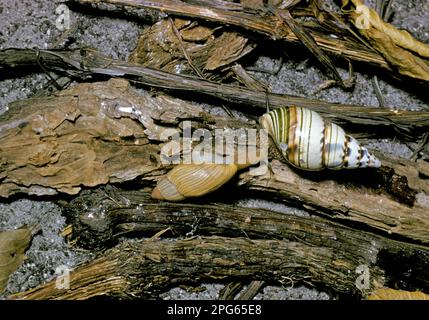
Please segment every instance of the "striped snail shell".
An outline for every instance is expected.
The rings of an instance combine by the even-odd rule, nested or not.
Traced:
[[[380,160],[373,155],[354,138],[346,134],[340,126],[326,121],[316,112],[306,108],[293,106],[279,108],[265,114],[260,119],[261,126],[266,129],[274,141],[284,157],[286,161],[296,167],[306,170],[321,170],[325,168],[331,169],[354,168],[360,168],[369,167],[376,168],[381,166]]]
[[[152,198],[160,200],[176,201],[180,201],[186,198],[198,197],[215,191],[231,179],[241,167],[235,164],[223,164],[203,163],[201,164],[180,164],[175,167],[164,177],[160,180],[152,192]]]

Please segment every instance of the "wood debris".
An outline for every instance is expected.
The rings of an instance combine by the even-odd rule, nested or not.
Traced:
[[[139,40],[137,47],[130,57],[130,62],[140,64],[144,66],[161,70],[173,73],[191,73],[191,68],[185,58],[180,46],[182,43],[189,57],[198,69],[208,71],[212,71],[228,65],[238,60],[253,50],[255,45],[250,43],[248,39],[235,32],[224,30],[219,30],[212,28],[187,20],[179,19],[175,18],[174,23],[183,41],[180,42],[167,20],[162,20],[156,23],[144,31]],[[215,74],[206,72],[207,76]]]
[[[382,288],[377,290],[367,297],[368,300],[429,300],[429,295],[422,292],[417,291],[413,292],[401,290],[397,290],[388,288]]]
[[[429,81],[429,46],[417,40],[405,30],[399,30],[382,19],[375,10],[365,6],[361,0],[343,0],[343,10],[349,13],[353,23],[361,34],[368,40],[375,49],[385,57],[387,61],[397,68],[400,73],[408,76],[424,80]]]
[[[35,67],[50,75],[56,73],[78,81],[92,80],[52,94],[15,102],[0,118],[0,198],[25,195],[49,196],[66,194],[71,196],[59,201],[70,224],[62,233],[69,243],[96,251],[99,257],[72,270],[70,290],[57,290],[54,280],[33,289],[8,297],[12,299],[86,299],[103,296],[127,299],[138,297],[153,298],[173,284],[224,280],[229,284],[220,296],[232,299],[245,282],[251,284],[238,299],[252,299],[265,284],[275,281],[284,285],[303,283],[324,287],[339,295],[372,299],[427,299],[427,274],[429,235],[429,162],[416,158],[425,145],[429,121],[429,113],[331,103],[319,100],[271,93],[269,87],[255,80],[246,72],[245,65],[267,40],[284,50],[284,43],[305,45],[343,88],[351,88],[352,81],[342,79],[335,63],[337,57],[344,57],[353,71],[351,60],[363,62],[395,77],[429,82],[429,48],[409,34],[386,23],[360,0],[343,0],[343,14],[335,14],[323,8],[323,1],[275,0],[210,1],[206,0],[69,0],[76,3],[111,4],[119,8],[160,10],[169,16],[144,30],[128,62],[111,59],[91,49],[63,50],[0,49],[0,72],[24,70],[32,72]],[[185,124],[192,121],[190,133],[205,129],[212,138],[216,129],[261,129],[256,120],[266,109],[293,105],[302,106],[319,112],[329,121],[354,129],[360,137],[400,136],[404,140],[421,140],[411,160],[375,153],[382,160],[382,168],[357,171],[304,172],[290,166],[267,140],[269,168],[245,168],[215,192],[202,198],[173,203],[151,199],[150,195],[156,182],[161,180],[172,165],[162,161],[169,156],[185,157],[201,139],[184,139]],[[0,233],[0,292],[4,287],[9,276],[22,262],[32,234],[26,229]],[[199,104],[183,100],[183,93],[192,93],[192,97],[222,99],[224,109],[238,107],[247,116],[238,118],[229,110],[229,118],[211,114]],[[295,215],[243,205],[248,199],[289,205],[306,211]],[[367,266],[371,278],[364,289],[356,283],[360,266]],[[118,237],[147,236],[145,240],[118,243]],[[166,151],[173,135],[178,138],[178,149]],[[130,83],[152,90],[143,93],[132,88]],[[259,155],[261,139],[253,143]]]
[[[24,254],[30,244],[32,237],[32,231],[27,228],[16,229],[16,230],[0,232],[0,293],[5,289],[10,275],[17,270],[26,258],[25,254]]]

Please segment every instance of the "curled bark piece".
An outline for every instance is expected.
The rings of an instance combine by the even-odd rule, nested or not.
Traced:
[[[209,57],[207,60],[205,67],[206,70],[214,70],[238,60],[239,59],[251,51],[254,47],[254,45],[248,44],[248,39],[236,33],[232,32],[224,32],[219,38],[215,46],[211,47],[209,53]]]
[[[380,17],[376,11],[369,7],[365,6],[361,0],[343,0],[343,9],[348,6],[351,1],[356,8],[355,11],[357,15],[361,14],[360,15],[363,28],[366,23],[378,30],[386,34],[394,43],[403,48],[409,50],[418,54],[423,57],[429,58],[429,46],[426,44],[414,38],[410,33],[405,30],[400,30],[396,28],[392,25],[386,22]],[[358,21],[358,15],[354,23],[360,25]],[[368,21],[364,21],[367,17]]]
[[[368,300],[429,300],[429,295],[422,292],[417,291],[413,292],[408,291],[398,290],[387,288],[382,288],[377,290],[367,297]]]

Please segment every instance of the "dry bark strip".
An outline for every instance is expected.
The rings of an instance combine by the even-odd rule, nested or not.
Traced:
[[[133,91],[125,80],[113,79],[106,83],[80,84],[68,90],[56,93],[54,97],[27,100],[13,104],[8,112],[0,116],[0,148],[1,170],[0,196],[5,197],[19,193],[42,195],[50,195],[59,193],[76,194],[84,187],[94,187],[102,184],[124,182],[141,178],[143,183],[153,186],[153,182],[169,168],[160,164],[160,149],[169,138],[164,131],[182,127],[183,121],[192,120],[197,127],[209,129],[255,127],[255,124],[234,119],[219,118],[206,113],[198,106],[165,95],[154,96],[146,95],[142,96]],[[386,166],[379,170],[364,170],[308,173],[294,170],[289,166],[276,160],[271,163],[273,175],[253,175],[245,171],[233,185],[243,190],[302,206],[315,212],[346,223],[357,222],[378,231],[424,243],[429,243],[429,211],[427,206],[428,178],[421,174],[427,163],[421,161],[422,171],[411,161],[390,159],[384,162]]]
[[[205,1],[192,1],[192,4],[185,1],[155,0],[157,1],[135,0],[70,0],[69,3],[90,4],[113,4],[117,6],[126,6],[130,8],[139,8],[157,10],[170,14],[182,17],[201,19],[221,23],[227,25],[232,25],[256,32],[275,40],[280,40],[293,43],[301,43],[296,35],[274,15],[261,15],[257,11],[252,13],[245,12],[245,8],[237,4],[233,8],[221,7],[209,4]],[[371,64],[390,70],[390,67],[384,58],[376,52],[353,40],[341,39],[334,39],[329,34],[325,35],[318,32],[312,32],[310,31],[318,46],[323,50],[334,55],[345,57],[349,59]]]
[[[429,222],[429,213],[427,199],[427,194],[421,193],[412,207],[403,204],[392,198],[379,193],[376,187],[364,188],[366,178],[370,181],[376,177],[376,171],[345,173],[340,177],[335,173],[326,172],[327,176],[308,174],[292,170],[275,160],[270,164],[274,175],[267,177],[255,177],[243,172],[240,182],[246,189],[260,193],[269,192],[264,196],[269,197],[289,199],[293,202],[301,203],[305,209],[317,212],[337,221],[342,221],[346,223],[356,223],[365,225],[391,235],[402,236],[428,244],[429,236],[428,226]],[[429,180],[425,179],[424,183],[426,191]]]
[[[177,237],[195,235],[187,239],[151,240],[123,243],[105,252],[96,260],[76,268],[71,274],[70,290],[57,290],[55,280],[31,290],[13,295],[9,299],[86,299],[106,295],[117,298],[154,297],[172,285],[207,282],[242,281],[255,280],[286,284],[306,282],[337,294],[357,297],[364,296],[381,287],[400,287],[406,290],[429,291],[427,263],[429,259],[428,247],[393,240],[364,231],[346,227],[322,218],[297,216],[260,209],[253,209],[222,203],[197,204],[159,203],[149,199],[147,192],[135,191],[123,191],[110,187],[95,192],[87,192],[69,204],[68,214],[77,214],[74,226],[77,237],[87,236],[87,240],[104,245],[103,236],[112,237],[112,230],[119,235],[152,235],[168,227],[171,232],[163,235]],[[366,287],[359,286],[359,274],[356,270],[363,266],[369,269],[369,280]]]
[[[232,195],[232,189],[236,186],[232,184],[218,194],[199,201],[180,203],[159,202],[150,198],[147,191],[143,190],[129,191],[118,189],[108,186],[92,191],[85,191],[69,203],[63,205],[66,213],[74,223],[74,229],[80,245],[85,247],[99,250],[114,244],[119,236],[138,234],[148,236],[169,227],[173,236],[210,235],[215,235],[232,237],[237,236],[264,239],[280,239],[299,240],[317,246],[325,245],[339,249],[343,246],[351,251],[356,249],[356,243],[360,243],[364,238],[368,238],[369,243],[374,240],[381,243],[375,247],[382,247],[391,240],[362,230],[355,224],[350,227],[343,226],[323,217],[313,216],[309,217],[290,214],[284,214],[262,209],[254,209],[245,207],[237,201],[250,196],[255,200],[268,199],[255,193],[251,195],[244,190],[238,190],[238,195]],[[369,255],[374,254],[368,250]]]
[[[341,125],[356,128],[361,132],[367,132],[375,131],[379,134],[390,135],[400,132],[413,136],[417,136],[429,129],[429,111],[414,112],[403,110],[394,110],[353,105],[331,103],[320,100],[310,99],[288,95],[282,95],[257,91],[238,86],[218,83],[181,75],[172,74],[160,71],[105,58],[95,52],[82,50],[76,51],[37,51],[30,49],[8,49],[0,51],[0,70],[6,73],[10,70],[18,67],[27,70],[32,70],[41,62],[46,68],[75,77],[86,79],[95,75],[102,75],[116,77],[124,77],[151,87],[176,91],[198,93],[214,97],[231,103],[242,104],[248,108],[266,111],[267,99],[271,108],[293,105],[309,108],[320,113],[325,117]]]
[[[122,190],[110,186],[92,191],[86,191],[65,206],[64,211],[73,223],[73,229],[79,245],[98,250],[103,250],[107,247],[116,244],[119,237],[151,236],[161,230],[169,229],[163,236],[171,237],[216,235],[226,237],[245,237],[251,239],[273,239],[297,242],[313,247],[322,248],[335,252],[336,257],[330,263],[348,265],[350,271],[360,265],[368,266],[370,274],[373,268],[383,269],[384,277],[383,283],[377,284],[392,287],[399,287],[406,290],[429,291],[429,271],[427,267],[429,260],[429,247],[394,240],[356,228],[347,227],[323,218],[308,216],[291,208],[286,211],[279,212],[258,208],[258,202],[254,203],[254,208],[245,207],[236,199],[231,202],[226,200],[226,195],[219,197],[224,202],[174,203],[160,203],[149,198],[149,194],[142,190]],[[219,201],[216,196],[213,201]],[[336,287],[330,288],[336,292]]]
[[[157,240],[122,244],[108,251],[101,257],[90,263],[77,268],[70,275],[70,290],[57,290],[55,280],[29,291],[10,296],[10,299],[85,299],[107,295],[111,297],[126,299],[153,296],[166,290],[169,286],[184,283],[218,282],[233,278],[244,280],[253,279],[281,282],[287,279],[310,279],[313,283],[337,289],[339,293],[359,295],[359,291],[355,286],[356,276],[355,272],[347,272],[352,265],[340,260],[333,264],[337,254],[331,250],[321,247],[313,247],[297,242],[278,240],[253,240],[238,238],[214,237],[200,237],[175,241]],[[383,272],[375,266],[372,276],[375,282],[383,282]]]
[[[108,240],[112,240],[113,233],[123,236],[140,235],[151,236],[168,227],[169,231],[163,236],[173,236],[179,239],[151,240],[123,243],[106,251],[97,259],[76,268],[70,275],[70,290],[57,289],[55,280],[25,292],[12,295],[9,299],[86,299],[102,296],[130,299],[138,297],[155,297],[172,285],[190,283],[258,280],[288,285],[304,281],[321,289],[342,295],[359,297],[364,296],[381,287],[399,287],[405,290],[429,291],[428,270],[429,251],[427,247],[394,240],[364,231],[343,226],[325,219],[281,213],[260,209],[245,208],[235,204],[217,203],[194,204],[188,203],[159,203],[150,199],[147,192],[119,190],[110,186],[93,191],[87,191],[67,205],[67,214],[74,218],[74,232],[82,244],[105,247]],[[362,267],[368,268],[369,280],[365,285],[359,278]],[[193,237],[185,239],[180,239],[184,235]]]
[[[337,83],[339,83],[343,88],[347,87],[335,65],[331,60],[318,46],[316,42],[309,33],[305,31],[305,30],[292,16],[289,11],[279,10],[276,14],[282,19],[283,19],[288,26],[291,30],[306,47],[313,55],[326,69],[330,73]]]

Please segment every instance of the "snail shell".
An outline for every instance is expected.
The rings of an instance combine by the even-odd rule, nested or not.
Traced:
[[[186,198],[197,197],[213,192],[230,180],[236,173],[240,166],[233,164],[214,164],[205,163],[201,164],[180,164],[175,167],[164,177],[160,180],[152,192],[152,198],[160,200],[176,201],[180,201]]]
[[[340,126],[326,121],[316,112],[306,108],[292,106],[279,108],[265,114],[260,119],[261,126],[266,129],[280,150],[285,159],[294,166],[306,170],[321,170],[325,168],[332,169],[373,167],[373,168],[380,167],[380,161],[373,155],[354,138],[346,134]]]

